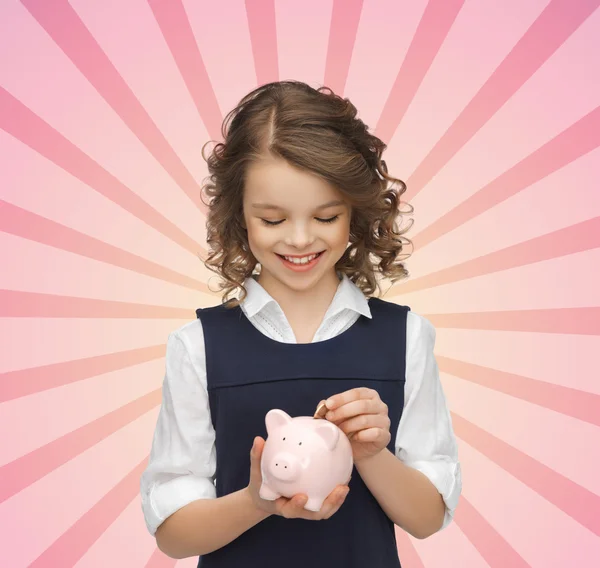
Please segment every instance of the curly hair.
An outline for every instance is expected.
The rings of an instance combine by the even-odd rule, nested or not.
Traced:
[[[243,214],[243,194],[246,172],[249,165],[267,157],[281,158],[291,165],[318,175],[338,189],[352,207],[349,236],[350,244],[335,266],[336,271],[346,275],[368,296],[381,289],[375,276],[376,272],[394,282],[408,277],[409,273],[401,261],[409,257],[411,252],[399,258],[405,244],[413,244],[410,240],[402,236],[412,225],[400,230],[401,215],[413,213],[412,205],[405,213],[399,212],[400,196],[407,190],[404,182],[388,175],[386,165],[381,156],[387,145],[368,131],[368,126],[357,117],[357,108],[346,98],[342,98],[327,87],[314,88],[300,81],[288,80],[265,84],[248,93],[225,118],[222,125],[223,143],[217,143],[208,159],[202,146],[202,156],[207,162],[210,175],[202,190],[210,199],[208,214],[206,224],[209,253],[203,265],[221,276],[220,289],[225,291],[221,299],[226,307],[238,306],[248,294],[243,282],[253,274],[258,262],[250,250]],[[241,290],[241,298],[226,298],[236,290]]]

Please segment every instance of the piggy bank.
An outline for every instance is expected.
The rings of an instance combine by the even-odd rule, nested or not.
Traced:
[[[304,509],[316,512],[320,510],[324,501],[337,485],[343,485],[349,482],[353,467],[352,449],[348,437],[338,426],[324,419],[302,416],[293,418],[281,409],[272,409],[267,414],[265,419],[268,436],[264,446],[261,461],[262,484],[258,494],[263,499],[272,501],[282,496],[290,498],[299,493],[307,495],[308,499]]]

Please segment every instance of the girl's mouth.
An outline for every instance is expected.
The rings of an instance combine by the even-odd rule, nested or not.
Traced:
[[[282,255],[275,253],[282,261],[285,266],[297,272],[303,272],[308,270],[315,266],[319,261],[325,251],[321,251],[317,256],[310,261],[306,263],[298,264],[300,263],[294,263],[285,259]]]

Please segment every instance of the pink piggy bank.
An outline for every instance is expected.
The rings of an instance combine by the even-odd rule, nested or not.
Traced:
[[[299,493],[307,495],[308,499],[304,509],[316,512],[320,510],[324,501],[337,485],[348,484],[352,473],[353,463],[351,444],[345,433],[336,425],[324,419],[303,416],[292,418],[284,410],[272,409],[267,414],[265,419],[268,436],[264,446],[261,461],[262,484],[258,495],[263,499],[272,501],[282,496],[290,498]]]

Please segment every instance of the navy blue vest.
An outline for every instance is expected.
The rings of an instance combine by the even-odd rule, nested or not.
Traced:
[[[250,471],[250,451],[255,435],[267,439],[265,416],[271,408],[282,409],[291,416],[313,415],[318,403],[332,395],[361,386],[375,389],[389,408],[391,439],[388,448],[392,453],[404,404],[407,305],[402,306],[373,297],[368,299],[373,319],[361,315],[350,328],[333,338],[313,343],[285,343],[269,338],[255,328],[239,307],[227,308],[221,305],[195,311],[203,326],[206,352],[207,384],[212,422],[216,435],[216,493],[219,498],[248,486]],[[277,515],[268,517],[225,546],[199,558],[198,568],[321,568],[400,568],[393,523],[380,506],[354,467],[347,497],[341,508],[329,519],[320,520],[290,519]]]

